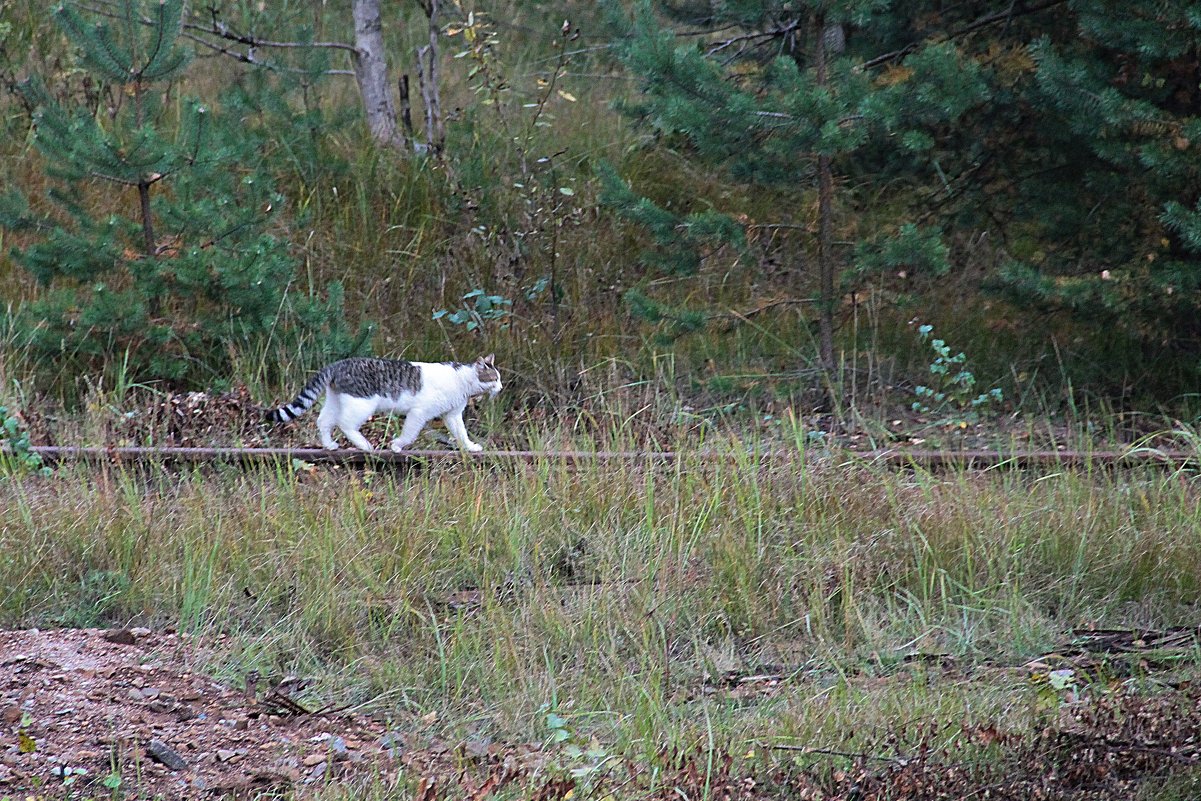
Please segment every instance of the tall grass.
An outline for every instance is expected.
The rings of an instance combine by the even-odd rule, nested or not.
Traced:
[[[941,475],[757,462],[749,456],[738,464],[685,459],[671,466],[586,463],[572,469],[551,460],[510,466],[471,464],[402,475],[269,470],[248,474],[106,472],[0,482],[0,626],[147,623],[227,636],[208,668],[232,679],[249,670],[317,675],[321,693],[402,719],[438,712],[438,730],[455,737],[483,733],[513,742],[544,737],[543,713],[551,707],[619,749],[641,754],[711,736],[733,749],[760,738],[829,737],[841,726],[922,714],[1023,718],[1023,687],[970,669],[985,664],[1018,665],[1053,648],[1073,626],[1171,626],[1196,618],[1201,502],[1192,481],[1157,473],[1064,472],[1037,477],[1005,472]],[[720,677],[757,672],[782,674],[785,689],[741,704],[723,696]],[[934,692],[911,662],[925,657],[955,660],[963,676]]]

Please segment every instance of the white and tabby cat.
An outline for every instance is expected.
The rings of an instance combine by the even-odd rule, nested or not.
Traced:
[[[359,450],[373,450],[371,443],[358,431],[364,422],[379,411],[405,414],[405,420],[401,434],[390,443],[391,450],[399,451],[411,446],[427,422],[439,416],[462,448],[476,453],[484,448],[471,440],[461,416],[470,398],[485,394],[496,395],[502,388],[500,375],[494,364],[494,355],[489,354],[470,364],[413,362],[378,358],[349,358],[328,365],[315,375],[293,401],[269,413],[268,419],[283,422],[293,420],[309,409],[324,390],[326,398],[317,422],[323,448],[338,449],[331,432],[336,425]]]

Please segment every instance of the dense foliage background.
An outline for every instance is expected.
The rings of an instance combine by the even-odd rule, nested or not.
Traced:
[[[666,382],[700,415],[800,404],[807,409],[910,409],[935,357],[915,320],[967,355],[977,387],[1003,388],[1007,405],[1051,414],[1085,400],[1189,415],[1199,375],[1201,11],[1180,3],[1036,2],[615,2],[378,3],[391,90],[412,78],[412,98],[391,97],[404,143],[372,137],[354,75],[354,21],[365,3],[228,3],[206,10],[177,3],[69,2],[53,17],[33,0],[0,1],[0,176],[2,180],[3,393],[46,391],[70,400],[86,378],[210,388],[242,383],[268,397],[324,359],[365,350],[414,358],[466,357],[492,349],[515,374],[515,394],[578,401],[593,380]],[[421,114],[436,78],[440,117]]]

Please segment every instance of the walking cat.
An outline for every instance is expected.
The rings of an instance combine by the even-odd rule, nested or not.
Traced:
[[[439,416],[461,447],[474,453],[484,449],[469,438],[462,415],[470,398],[486,394],[495,396],[503,387],[491,353],[469,364],[413,362],[378,358],[349,358],[330,364],[317,373],[292,402],[270,412],[268,418],[275,421],[286,422],[297,418],[310,408],[323,391],[327,394],[317,422],[323,448],[338,449],[331,432],[336,425],[353,444],[364,452],[373,450],[371,443],[358,431],[361,425],[376,412],[397,412],[405,415],[405,421],[399,436],[390,442],[392,451],[400,451],[412,445],[427,422]]]

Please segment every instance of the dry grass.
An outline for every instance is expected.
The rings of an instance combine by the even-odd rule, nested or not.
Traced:
[[[1031,726],[1038,693],[1019,666],[1065,642],[1074,626],[1167,628],[1196,620],[1201,544],[1194,535],[1201,504],[1193,478],[1161,473],[951,474],[877,472],[816,462],[803,468],[685,460],[677,466],[634,470],[598,463],[571,470],[550,461],[505,467],[472,464],[398,476],[288,469],[255,473],[76,473],[0,481],[0,623],[7,626],[146,622],[207,635],[227,634],[209,668],[233,680],[247,671],[315,675],[323,697],[360,704],[403,725],[436,712],[431,733],[448,740],[485,736],[508,742],[542,741],[549,709],[611,751],[653,761],[664,747],[716,747],[739,754],[763,742],[853,747],[858,740],[918,718],[988,722],[1018,731]],[[739,677],[767,673],[779,681],[740,684]]]

